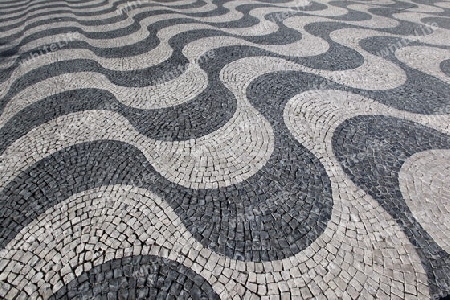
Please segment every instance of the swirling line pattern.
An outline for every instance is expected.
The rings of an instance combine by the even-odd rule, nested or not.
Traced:
[[[301,299],[438,299],[450,294],[449,218],[450,96],[450,7],[446,1],[343,1],[137,0],[93,0],[89,1],[5,0],[0,2],[0,158],[0,299],[145,299],[149,298],[224,299],[284,298]]]

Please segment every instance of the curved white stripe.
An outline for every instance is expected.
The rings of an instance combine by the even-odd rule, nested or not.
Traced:
[[[450,253],[450,165],[450,150],[432,150],[414,154],[403,164],[399,174],[399,183],[402,194],[413,215],[420,224],[439,246],[448,253]]]
[[[232,120],[223,127],[211,134],[200,138],[181,142],[166,142],[156,141],[145,137],[136,132],[126,119],[108,111],[87,111],[60,117],[34,129],[11,145],[1,157],[6,167],[3,171],[0,186],[4,186],[20,172],[36,162],[52,153],[74,144],[102,139],[111,139],[129,143],[139,148],[158,172],[171,181],[190,188],[214,188],[226,186],[240,182],[253,175],[265,164],[273,150],[273,134],[269,124],[248,106],[245,110],[238,110]]]
[[[445,10],[443,8],[437,7],[436,3],[430,3],[434,5],[429,5],[424,3],[420,3],[414,2],[415,6],[416,5],[418,6],[415,8],[408,8],[407,12],[426,13],[438,13],[445,12]],[[430,14],[430,16],[434,16],[432,15]]]

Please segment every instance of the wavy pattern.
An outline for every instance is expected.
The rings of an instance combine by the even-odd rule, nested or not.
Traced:
[[[350,299],[395,298],[436,299],[450,294],[449,224],[434,221],[448,216],[445,161],[450,144],[450,33],[448,23],[450,7],[444,2],[382,0],[376,1],[327,1],[153,0],[73,1],[24,0],[0,2],[0,160],[0,299],[39,298],[47,299],[99,297],[136,298],[168,297],[201,299],[271,297]]]

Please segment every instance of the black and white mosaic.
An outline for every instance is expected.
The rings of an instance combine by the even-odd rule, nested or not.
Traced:
[[[445,1],[392,0],[356,1],[126,0],[81,0],[77,1],[5,0],[0,2],[0,299],[440,299],[450,295],[450,62],[450,4]]]

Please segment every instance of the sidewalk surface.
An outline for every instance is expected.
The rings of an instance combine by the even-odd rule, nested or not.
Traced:
[[[86,0],[0,0],[0,299],[436,299],[450,295],[450,2],[446,0],[375,0],[371,1],[285,0]]]

